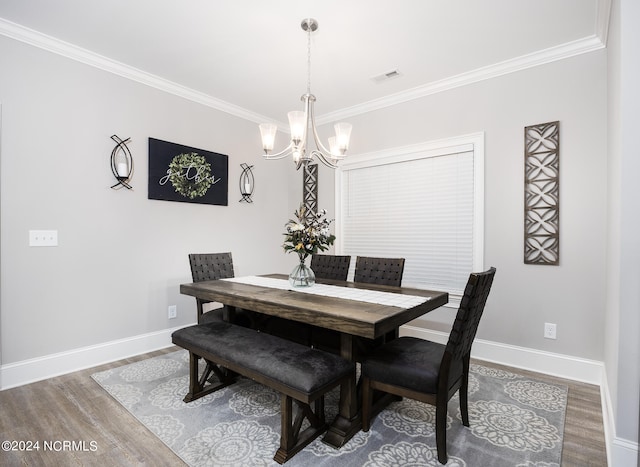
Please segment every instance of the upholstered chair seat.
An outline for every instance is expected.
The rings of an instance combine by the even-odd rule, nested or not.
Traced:
[[[402,386],[416,391],[435,394],[437,389],[440,364],[445,351],[445,345],[413,337],[401,337],[393,340],[369,354],[363,364],[363,370],[370,378],[382,383]]]

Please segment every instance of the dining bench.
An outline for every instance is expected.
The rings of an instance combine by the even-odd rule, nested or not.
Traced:
[[[239,374],[278,391],[281,395],[281,429],[280,446],[273,457],[276,462],[283,464],[326,430],[327,426],[324,413],[324,394],[355,376],[355,364],[336,355],[289,341],[282,338],[226,322],[221,321],[190,326],[176,331],[172,335],[172,343],[189,351],[190,357],[189,391],[183,401],[190,402],[233,383]],[[203,373],[199,376],[199,361],[201,357],[206,363]],[[293,412],[293,400],[299,408],[294,421]],[[302,423],[306,417],[310,425],[301,432]],[[217,382],[212,376],[217,376]]]

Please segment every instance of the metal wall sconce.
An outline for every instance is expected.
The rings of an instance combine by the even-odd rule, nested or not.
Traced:
[[[113,174],[117,181],[118,182],[110,187],[113,189],[117,189],[122,186],[128,189],[132,189],[129,183],[133,170],[133,159],[127,145],[131,138],[123,140],[116,135],[112,135],[111,139],[117,143],[111,153],[111,169]]]
[[[254,177],[252,171],[253,166],[250,166],[245,163],[241,164],[242,172],[239,179],[240,192],[243,198],[238,201],[243,202],[251,203],[253,202],[251,198],[254,190]]]

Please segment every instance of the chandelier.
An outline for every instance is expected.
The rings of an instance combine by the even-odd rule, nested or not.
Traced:
[[[324,146],[319,139],[314,119],[313,107],[316,97],[310,92],[311,46],[311,33],[318,29],[318,22],[314,19],[308,18],[301,21],[301,28],[307,32],[307,92],[301,96],[301,100],[304,104],[304,111],[292,111],[288,113],[291,139],[289,145],[281,151],[272,155],[277,129],[277,125],[270,123],[259,124],[265,159],[272,160],[280,159],[292,155],[297,170],[317,158],[328,167],[337,168],[337,163],[344,158],[348,148],[352,125],[348,123],[341,122],[334,125],[336,135],[328,139],[329,149]],[[307,146],[311,134],[316,149]]]

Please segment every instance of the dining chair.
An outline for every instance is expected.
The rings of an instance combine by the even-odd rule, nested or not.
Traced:
[[[311,261],[311,266],[316,278],[346,281],[348,275],[351,258],[349,255],[329,255],[313,254]]]
[[[234,278],[234,271],[232,255],[229,251],[222,253],[194,254],[188,254],[190,264],[193,282],[230,278]],[[207,322],[223,320],[224,313],[227,309],[226,304],[221,307],[205,312],[203,305],[212,302],[196,298],[197,304],[197,320],[198,324]],[[251,327],[251,319],[247,311],[235,309],[234,320],[236,323],[247,327]]]
[[[390,258],[368,257],[357,256],[356,261],[356,265],[354,277],[354,282],[367,283],[381,285],[395,286],[399,287],[401,286],[405,262],[405,258]],[[366,339],[362,338],[358,340],[359,353],[366,354],[378,347],[387,340],[393,339],[397,337],[397,329],[384,336],[374,339]]]
[[[385,258],[357,256],[354,278],[354,282],[368,283],[372,284],[396,286],[401,286],[402,279],[404,268],[405,258]]]
[[[496,269],[492,267],[488,271],[470,274],[448,341],[446,345],[412,337],[401,337],[386,343],[371,353],[362,363],[362,421],[363,431],[369,431],[371,424],[371,405],[373,389],[430,404],[436,406],[436,441],[438,460],[443,464],[447,463],[446,438],[447,404],[450,399],[459,391],[460,410],[463,426],[469,426],[468,407],[468,379],[471,347],[477,330],[494,277]]]

